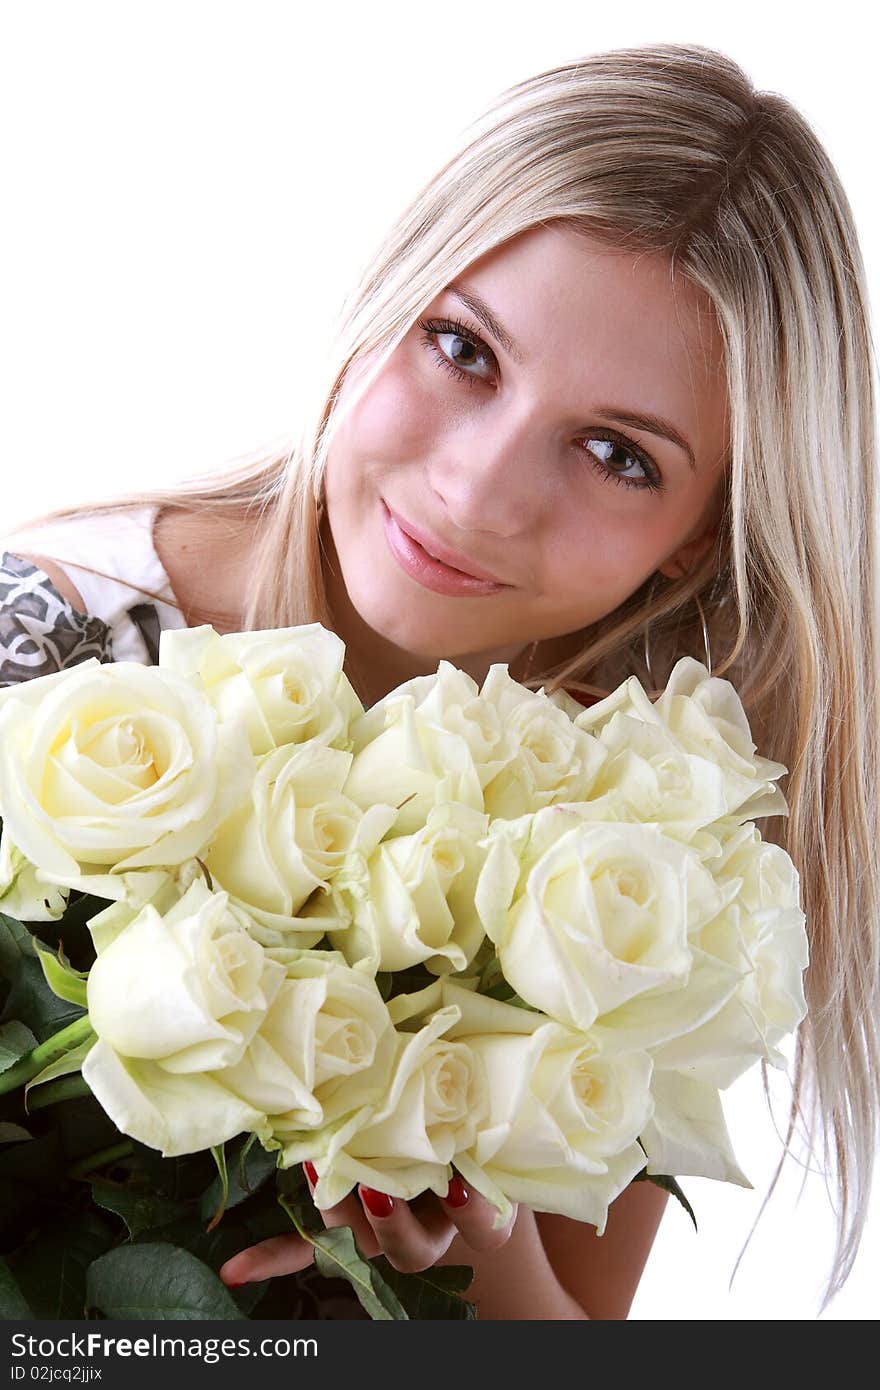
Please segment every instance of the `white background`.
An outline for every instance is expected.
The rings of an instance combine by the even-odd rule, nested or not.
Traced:
[[[758,86],[784,93],[810,119],[838,167],[854,209],[875,301],[880,273],[880,208],[876,188],[876,68],[865,7],[839,2],[813,27],[801,5],[754,3],[710,11],[704,3],[588,5],[576,0],[337,4],[321,12],[302,4],[261,2],[33,3],[0,8],[0,111],[3,212],[0,228],[0,456],[3,468],[2,529],[49,507],[198,472],[295,429],[301,384],[349,285],[397,211],[451,152],[462,129],[501,89],[540,70],[605,48],[685,40],[721,49],[743,65]],[[730,1292],[727,1284],[773,1171],[779,1148],[755,1074],[728,1093],[728,1112],[739,1160],[755,1186],[752,1192],[692,1179],[683,1184],[698,1213],[699,1235],[681,1209],[669,1207],[632,1313],[640,1319],[813,1319],[831,1248],[831,1215],[821,1177],[810,1176],[796,1205],[801,1173],[793,1164],[757,1228]],[[854,1276],[824,1317],[874,1318],[880,1251],[875,1215]],[[780,1124],[785,1091],[777,1086]]]

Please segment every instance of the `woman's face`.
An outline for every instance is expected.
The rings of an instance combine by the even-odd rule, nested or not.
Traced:
[[[713,310],[703,293],[682,277],[673,284],[669,261],[660,255],[614,250],[560,225],[532,229],[475,262],[431,303],[336,432],[329,451],[326,478],[331,570],[342,582],[354,622],[432,668],[439,659],[491,653],[491,659],[508,660],[528,642],[574,633],[612,611],[658,569],[672,576],[693,564],[719,516],[727,425],[721,342]],[[495,577],[495,586],[463,578],[461,573]],[[425,550],[454,562],[454,569],[431,560]]]

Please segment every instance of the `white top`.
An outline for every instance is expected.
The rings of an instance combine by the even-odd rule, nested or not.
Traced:
[[[85,610],[108,626],[114,661],[132,660],[150,665],[152,657],[143,632],[145,622],[161,629],[186,627],[167,574],[158,556],[152,535],[159,505],[117,511],[84,513],[18,530],[0,539],[0,551],[41,557],[56,562],[82,597]],[[154,618],[146,611],[146,605],[153,610]]]

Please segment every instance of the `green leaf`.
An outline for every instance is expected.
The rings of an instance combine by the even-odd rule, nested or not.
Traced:
[[[217,1146],[212,1146],[210,1151],[217,1167],[220,1189],[216,1208],[211,1216],[207,1228],[209,1232],[213,1231],[221,1219],[227,1204],[229,1185],[225,1153],[225,1146],[222,1144]]]
[[[29,1099],[28,1111],[36,1111],[67,1100],[88,1097],[91,1093],[86,1081],[78,1074],[64,1076],[45,1085]]]
[[[675,1197],[689,1215],[697,1232],[698,1229],[696,1218],[693,1210],[676,1179],[671,1176],[666,1175],[648,1174],[647,1169],[642,1169],[632,1181],[648,1181]]]
[[[132,1239],[149,1230],[165,1226],[186,1216],[189,1209],[188,1204],[164,1198],[149,1191],[139,1190],[127,1185],[112,1182],[106,1179],[96,1179],[91,1182],[92,1197],[97,1204],[122,1218]]]
[[[14,1272],[20,1287],[31,1307],[33,1317],[40,1319],[81,1319],[84,1314],[87,1272],[92,1262],[110,1248],[115,1238],[112,1226],[96,1212],[88,1211],[67,1220],[58,1229],[41,1231],[36,1239],[21,1249],[15,1257]]]
[[[35,956],[35,951],[32,935],[24,925],[16,919],[0,912],[0,975],[9,981],[13,980],[22,959]]]
[[[204,1151],[172,1158],[164,1158],[158,1151],[134,1141],[132,1167],[146,1174],[153,1190],[174,1200],[183,1200],[200,1197],[207,1185],[215,1174],[215,1168],[209,1153]]]
[[[26,1107],[37,1108],[29,1098],[32,1088],[64,1076],[80,1073],[83,1062],[96,1041],[93,1035],[68,1051],[45,1067],[26,1084],[24,1093]]]
[[[134,1239],[139,1246],[160,1242],[185,1249],[216,1273],[226,1261],[254,1243],[247,1228],[233,1218],[227,1217],[212,1233],[205,1230],[194,1204],[188,1202],[186,1214],[163,1228],[152,1228],[143,1240],[140,1236]],[[240,1311],[247,1315],[263,1296],[270,1281],[263,1280],[229,1291]],[[289,1232],[289,1224],[284,1228]]]
[[[476,1307],[462,1296],[473,1281],[474,1270],[467,1266],[438,1266],[414,1273],[403,1273],[395,1269],[384,1256],[378,1256],[371,1262],[400,1300],[411,1320],[476,1320]]]
[[[108,1145],[101,1149],[87,1154],[71,1165],[67,1172],[67,1176],[71,1178],[85,1178],[105,1167],[117,1166],[132,1154],[133,1148],[130,1139],[120,1139],[117,1143]]]
[[[64,1168],[64,1153],[57,1131],[52,1131],[40,1137],[16,1143],[8,1143],[0,1147],[0,1240],[4,1249],[14,1248],[25,1238],[34,1222],[42,1222],[51,1210]]]
[[[75,1004],[85,1009],[87,1005],[87,990],[86,986],[87,972],[74,971],[68,963],[47,949],[41,949],[37,944],[36,951],[47,982],[54,993],[62,999]]]
[[[243,1142],[234,1140],[227,1166],[227,1189],[225,1206],[227,1210],[236,1206],[256,1193],[277,1168],[277,1151],[267,1151],[255,1140],[257,1136],[251,1135]],[[201,1196],[201,1216],[207,1221],[217,1209],[222,1193],[221,1180],[219,1174]]]
[[[14,1142],[18,1142],[31,1139],[33,1137],[28,1130],[15,1123],[4,1121],[0,1123],[0,1145]]]
[[[92,1095],[65,1100],[51,1111],[51,1119],[62,1142],[65,1159],[65,1170],[83,1159],[120,1142],[121,1136],[115,1125]],[[63,1080],[52,1085],[64,1085]]]
[[[31,1319],[33,1314],[18,1285],[6,1261],[0,1257],[0,1320]]]
[[[20,959],[3,1012],[3,1020],[15,1019],[27,1025],[40,1043],[83,1016],[85,1011],[80,1007],[58,997],[50,987],[34,950],[33,956],[23,955]]]
[[[16,1019],[0,1026],[0,1072],[5,1071],[37,1045],[36,1040],[30,1030],[23,1024]]]
[[[58,1172],[63,1163],[63,1150],[57,1132],[52,1131],[48,1133],[21,1143],[7,1145],[0,1149],[0,1192],[4,1193],[17,1183],[24,1183],[38,1191],[49,1191],[56,1184]]]
[[[47,1067],[66,1055],[86,1041],[94,1041],[94,1034],[87,1014],[82,1014],[68,1026],[53,1034],[5,1069],[0,1071],[0,1093],[6,1093],[29,1081]]]
[[[126,1245],[110,1251],[90,1265],[87,1282],[87,1308],[100,1311],[107,1318],[119,1320],[242,1320],[244,1316],[218,1276],[205,1264],[188,1251],[168,1243]]]
[[[374,1264],[364,1258],[358,1249],[350,1227],[338,1227],[312,1232],[307,1231],[297,1215],[294,1207],[283,1197],[279,1197],[279,1203],[288,1214],[299,1235],[313,1245],[315,1264],[320,1273],[328,1277],[342,1277],[348,1280],[362,1305],[374,1320],[409,1320],[406,1310]]]

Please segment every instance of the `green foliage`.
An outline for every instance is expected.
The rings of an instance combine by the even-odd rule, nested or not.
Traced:
[[[2,1022],[16,1020],[29,1028],[39,1043],[43,1042],[85,1014],[81,1006],[60,998],[49,985],[36,952],[32,954],[22,954],[10,986],[3,1011]]]
[[[244,1316],[219,1278],[210,1267],[186,1249],[161,1243],[120,1247],[107,1253],[92,1263],[88,1271],[86,1290],[87,1307],[111,1319],[203,1320],[240,1319]]]
[[[30,1319],[33,1314],[8,1264],[4,1259],[0,1258],[0,1320]]]
[[[698,1229],[695,1214],[683,1191],[675,1178],[667,1175],[648,1174],[646,1167],[637,1174],[633,1181],[648,1181],[675,1197],[691,1218],[696,1232]]]
[[[23,1057],[36,1046],[36,1040],[30,1030],[23,1024],[17,1020],[13,1020],[0,1026],[0,1073],[4,1072]]]
[[[133,1238],[170,1224],[185,1217],[190,1209],[188,1204],[163,1197],[130,1183],[121,1183],[105,1178],[93,1180],[91,1186],[92,1197],[97,1205],[122,1218],[129,1234]]]
[[[40,1319],[82,1319],[85,1315],[87,1273],[94,1260],[110,1249],[114,1239],[113,1226],[94,1212],[85,1209],[80,1215],[23,1246],[14,1259],[13,1271],[20,1288],[31,1308],[33,1317]]]
[[[293,1203],[281,1196],[278,1201],[290,1218],[299,1236],[313,1245],[315,1263],[320,1272],[329,1276],[338,1275],[350,1283],[361,1304],[374,1320],[408,1320],[408,1314],[396,1295],[383,1278],[376,1265],[363,1257],[357,1247],[352,1230],[348,1227],[308,1230],[303,1223],[302,1216]]]
[[[403,1274],[397,1270],[383,1257],[377,1257],[373,1262],[383,1279],[399,1298],[410,1319],[474,1320],[476,1316],[474,1306],[463,1297],[473,1279],[473,1269],[466,1266],[439,1266],[412,1274]]]
[[[87,1006],[87,993],[86,986],[87,972],[74,971],[62,954],[57,954],[37,946],[37,954],[47,982],[54,993],[62,999],[75,1004],[84,1010]]]
[[[276,1153],[265,1151],[253,1135],[232,1141],[227,1147],[229,1151],[225,1161],[226,1183],[225,1194],[220,1173],[203,1195],[201,1206],[201,1214],[204,1219],[210,1219],[218,1208],[221,1198],[225,1195],[224,1209],[233,1208],[258,1191],[277,1168],[277,1158]]]
[[[16,919],[0,912],[0,977],[8,982],[13,980],[22,959],[35,957],[35,948],[32,935],[26,927]]]

